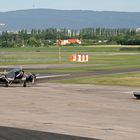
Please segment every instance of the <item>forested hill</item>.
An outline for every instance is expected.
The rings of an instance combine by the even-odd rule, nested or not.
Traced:
[[[95,11],[71,10],[62,10],[42,9],[32,9],[28,10],[22,10],[7,12],[0,12],[0,31],[4,30],[15,31],[21,29],[36,29],[57,28],[61,28],[78,29],[91,27],[95,28],[99,27],[104,28],[136,28],[140,27],[140,12],[111,12],[107,11],[99,12]]]

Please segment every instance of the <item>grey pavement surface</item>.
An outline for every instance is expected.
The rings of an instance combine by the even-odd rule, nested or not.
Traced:
[[[34,130],[39,131],[46,132],[46,134],[50,132],[54,134],[62,134],[67,135],[100,139],[109,140],[133,140],[131,139],[140,140],[140,125],[139,121],[140,113],[140,100],[136,100],[132,94],[133,91],[140,91],[140,88],[123,87],[113,86],[82,85],[65,84],[45,83],[39,83],[41,84],[34,85],[24,88],[18,85],[5,88],[6,87],[0,87],[0,126],[8,127],[17,128],[16,134],[20,129]],[[26,135],[19,133],[19,137],[26,138]],[[8,140],[12,137],[11,133],[4,135],[9,136]],[[29,133],[32,131],[27,131],[25,132]]]

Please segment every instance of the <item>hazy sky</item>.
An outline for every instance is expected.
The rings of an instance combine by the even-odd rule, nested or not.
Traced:
[[[140,12],[140,0],[0,0],[0,10],[1,12],[15,10],[24,9],[41,8],[61,9],[70,10],[74,10],[72,9],[79,10],[86,10],[103,11],[125,11],[136,12]]]

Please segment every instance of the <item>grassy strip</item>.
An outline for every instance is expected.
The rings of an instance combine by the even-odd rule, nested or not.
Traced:
[[[120,74],[104,75],[90,77],[78,78],[74,78],[62,80],[58,80],[54,82],[65,83],[80,84],[90,84],[105,85],[110,85],[125,86],[140,86],[140,71],[139,73],[137,72],[138,73],[134,73]]]
[[[123,46],[117,45],[98,45],[86,46],[82,46],[74,45],[74,46],[58,46],[42,47],[24,47],[18,48],[20,47],[16,48],[0,48],[0,52],[57,52],[59,51],[59,47],[60,47],[61,51],[64,52],[122,52],[120,51],[127,52],[133,51],[135,52],[139,51],[140,46],[131,46],[127,45]]]
[[[0,56],[0,65],[8,65],[30,64],[52,64],[59,63],[59,54],[55,52],[35,52],[25,53],[27,52],[20,53],[15,52],[11,53],[1,53]],[[140,66],[140,54],[138,53],[116,53],[118,52],[114,53],[106,52],[107,53],[102,52],[98,53],[90,52],[89,55],[89,62],[85,64],[92,64],[103,65],[104,69],[107,65],[112,66],[129,66],[131,67]],[[61,63],[66,64],[73,63],[69,61],[69,58],[70,52],[62,52],[61,55]],[[96,69],[96,66],[92,67]],[[80,63],[76,63],[74,64],[78,64]],[[84,66],[84,63],[83,64]]]
[[[114,45],[106,45],[108,46],[102,45],[98,45],[100,46],[64,46],[61,47],[59,46],[42,47],[35,48],[31,47],[17,48],[0,48],[0,52],[57,52],[59,51],[59,47],[60,47],[61,51],[64,52],[118,52],[120,51],[120,47],[116,45],[112,46]]]
[[[82,53],[87,53],[89,56],[89,64],[96,64],[115,65],[140,65],[139,59],[140,61],[140,57],[139,55],[132,55],[132,53],[131,52],[127,53],[125,52],[121,53],[120,50],[120,46],[114,45],[102,46],[104,45],[100,45],[98,46],[65,46],[61,47],[61,59],[62,59],[61,63],[65,64],[72,63],[70,62],[69,61],[69,55],[72,53],[77,53],[75,52]],[[59,63],[59,46],[51,46],[53,47],[35,48],[10,48],[0,48],[0,65],[13,65],[36,64],[52,64]],[[134,52],[136,53],[138,54],[138,52]]]

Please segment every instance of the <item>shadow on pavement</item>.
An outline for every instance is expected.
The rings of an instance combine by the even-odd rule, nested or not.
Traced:
[[[0,140],[96,140],[98,139],[89,138],[74,136],[60,134],[47,132],[36,131],[32,130],[22,129],[15,128],[5,127],[0,127]]]

